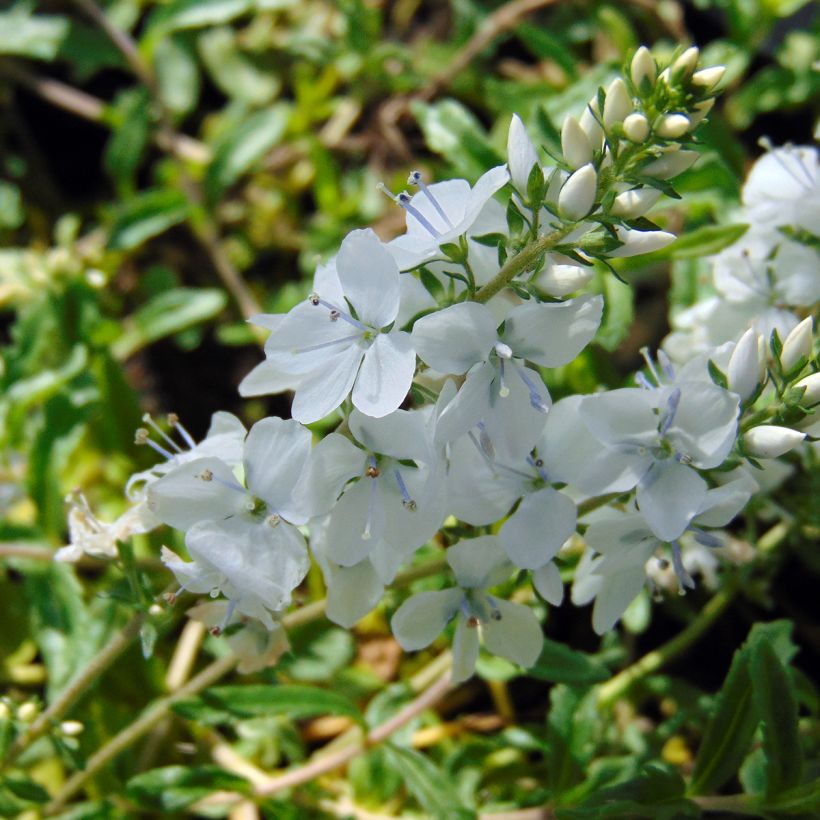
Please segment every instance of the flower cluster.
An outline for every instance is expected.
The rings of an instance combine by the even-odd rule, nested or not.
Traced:
[[[317,269],[310,297],[285,315],[260,315],[253,321],[269,331],[264,360],[240,384],[242,396],[293,391],[292,419],[264,418],[246,432],[236,418],[218,413],[206,439],[197,445],[175,420],[184,448],[154,424],[137,436],[164,456],[165,464],[135,477],[129,487],[146,529],[146,515],[185,533],[186,559],[165,548],[162,558],[184,590],[227,599],[223,606],[198,613],[217,631],[239,622],[257,638],[266,629],[278,637],[262,644],[270,661],[286,646],[278,620],[315,559],[325,576],[330,619],[349,627],[376,606],[401,567],[431,540],[444,549],[456,586],[414,595],[399,607],[392,620],[395,637],[408,651],[425,647],[453,620],[455,679],[472,675],[480,646],[525,667],[536,662],[544,639],[533,608],[492,591],[527,572],[543,601],[558,606],[564,597],[562,569],[574,570],[573,601],[594,604],[593,625],[599,633],[611,628],[647,582],[647,564],[669,559],[681,591],[694,584],[683,558],[682,538],[711,549],[757,488],[746,461],[780,455],[805,436],[788,424],[807,418],[820,390],[812,370],[811,323],[766,314],[817,302],[816,248],[805,237],[817,234],[816,155],[802,148],[770,153],[754,171],[743,196],[752,228],[741,244],[716,260],[715,279],[738,318],[724,339],[709,338],[679,367],[661,350],[631,386],[553,401],[545,380],[551,369],[571,364],[594,339],[607,305],[590,287],[594,270],[612,266],[609,260],[658,250],[675,239],[645,216],[695,158],[692,133],[711,108],[723,68],[698,68],[698,49],[687,49],[661,70],[647,49],[639,49],[625,74],[600,90],[577,119],[569,116],[560,128],[560,152],[546,166],[518,116],[509,124],[507,164],[490,169],[473,185],[460,178],[428,184],[416,170],[407,179],[414,192],[388,193],[406,213],[407,232],[386,244],[368,229],[350,232],[335,257]],[[759,328],[792,331],[775,345],[772,364],[760,360]],[[339,426],[316,442],[306,424],[338,418]],[[771,195],[768,178],[780,168],[794,182]],[[578,564],[561,549],[582,542],[587,546]],[[811,184],[813,211],[796,201]],[[84,535],[67,558],[87,549]]]

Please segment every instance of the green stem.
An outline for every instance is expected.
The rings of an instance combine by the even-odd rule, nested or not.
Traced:
[[[699,806],[701,810],[707,813],[715,812],[724,815],[743,815],[755,817],[761,817],[759,801],[753,796],[745,794],[731,795],[699,796],[688,798]]]
[[[33,742],[48,731],[51,726],[86,693],[93,684],[120,656],[138,636],[146,617],[145,613],[139,611],[84,668],[80,670],[55,700],[10,746],[2,761],[3,768],[9,765]]]
[[[527,245],[515,255],[508,259],[497,275],[475,294],[474,301],[485,303],[509,284],[519,274],[532,267],[539,257],[556,246],[567,236],[574,226],[567,226],[542,237]]]
[[[637,682],[644,677],[657,671],[671,660],[682,654],[698,640],[727,608],[736,594],[733,586],[729,585],[714,596],[703,608],[689,625],[674,638],[656,650],[650,652],[635,663],[598,688],[598,705],[603,708],[611,706]]]

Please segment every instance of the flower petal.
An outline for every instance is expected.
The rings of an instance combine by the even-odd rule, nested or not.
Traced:
[[[317,369],[306,374],[296,390],[291,410],[292,417],[305,425],[320,420],[337,408],[348,395],[356,379],[365,351],[357,344],[353,344],[341,353],[326,360],[325,364]]]
[[[476,302],[462,302],[423,317],[416,322],[413,328],[413,341],[419,357],[437,372],[449,374],[463,374],[477,363],[486,359],[497,340],[496,322],[488,308]]]
[[[356,310],[359,320],[370,327],[380,329],[392,323],[398,314],[400,295],[399,270],[393,258],[372,230],[366,229],[353,231],[344,238],[336,259],[337,274],[346,298]]]
[[[461,590],[453,588],[448,590],[420,592],[407,599],[398,609],[391,620],[391,628],[394,636],[405,651],[416,651],[429,645],[438,637],[458,610],[463,597]]]
[[[708,487],[704,479],[692,468],[670,459],[663,462],[656,462],[638,485],[637,494],[637,503],[639,509],[654,533],[663,541],[672,541],[680,536],[700,510],[705,500]]]
[[[330,519],[326,552],[328,558],[338,564],[351,567],[366,558],[383,537],[385,513],[379,485],[380,479],[363,478],[345,491],[333,509]],[[369,538],[367,536],[369,521]]]
[[[394,331],[388,334],[379,334],[364,355],[363,362],[354,386],[352,396],[353,404],[366,415],[378,418],[385,416],[397,409],[406,397],[411,386],[415,369],[416,359],[410,334],[399,331]]]
[[[325,574],[327,589],[327,617],[332,621],[346,628],[351,628],[377,605],[384,592],[384,586],[370,561],[366,560],[350,567],[345,567],[334,565]]]
[[[451,673],[451,679],[454,684],[462,682],[468,679],[474,674],[476,662],[478,658],[480,645],[478,632],[477,628],[468,626],[466,618],[461,613],[458,617],[452,646],[453,662]]]
[[[484,647],[491,653],[502,657],[525,668],[533,666],[543,649],[543,633],[541,625],[532,610],[528,607],[501,599],[495,599],[491,602],[501,617],[497,620],[492,618],[481,626]]]
[[[513,114],[508,133],[507,148],[508,165],[512,182],[516,189],[525,196],[527,195],[527,182],[533,166],[539,164],[538,155],[522,121],[517,114]]]
[[[542,598],[554,606],[558,606],[563,602],[564,592],[560,571],[554,562],[549,562],[535,571],[532,577],[533,585]]]
[[[485,589],[496,585],[509,578],[513,568],[506,556],[499,538],[495,536],[480,536],[476,538],[464,539],[447,549],[446,555],[447,561],[454,573],[457,583],[464,588]]]

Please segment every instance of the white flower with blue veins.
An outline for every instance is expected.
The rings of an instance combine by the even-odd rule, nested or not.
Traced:
[[[336,278],[327,274],[307,301],[298,305],[273,326],[273,330],[265,345],[266,361],[263,373],[253,372],[243,387],[246,394],[259,394],[267,377],[275,387],[283,386],[295,389],[292,411],[293,418],[304,423],[317,421],[338,408],[351,392],[354,406],[369,416],[381,418],[399,407],[410,389],[416,361],[410,335],[397,329],[395,325],[400,309],[401,289],[399,272],[395,262],[371,229],[350,232],[343,241],[335,263]]]
[[[165,547],[162,558],[184,589],[196,594],[222,594],[229,600],[228,621],[236,610],[273,628],[273,615],[290,603],[292,591],[301,583],[309,567],[305,539],[296,527],[306,522],[312,512],[303,490],[303,480],[311,449],[311,433],[295,421],[269,418],[256,423],[246,437],[243,460],[244,484],[239,481],[233,469],[218,458],[200,458],[176,468],[148,488],[148,506],[160,521],[185,532],[185,544],[192,561],[185,561]]]
[[[430,645],[451,620],[456,621],[453,651],[452,681],[459,682],[466,680],[473,674],[481,640],[488,651],[526,668],[535,663],[543,647],[543,634],[540,623],[530,608],[491,595],[486,591],[509,578],[513,569],[496,537],[483,536],[461,541],[447,550],[447,560],[454,573],[458,587],[444,590],[417,593],[403,603],[392,618],[391,627],[396,640],[406,651],[415,651]]]

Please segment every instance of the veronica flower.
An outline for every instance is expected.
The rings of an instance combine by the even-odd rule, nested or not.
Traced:
[[[543,644],[543,635],[540,624],[530,608],[489,595],[486,591],[507,579],[513,570],[496,538],[492,536],[484,536],[461,541],[447,550],[447,560],[454,573],[458,587],[439,591],[417,593],[403,603],[392,618],[391,627],[396,640],[407,651],[419,650],[431,644],[450,621],[455,619],[456,625],[453,643],[452,682],[462,682],[473,674],[481,640],[487,650],[523,667],[532,667],[540,654]]]
[[[336,409],[352,391],[353,404],[368,416],[381,417],[395,410],[404,399],[410,387],[415,367],[415,355],[409,335],[394,328],[399,313],[401,288],[398,267],[371,229],[351,232],[343,241],[335,263],[336,282],[329,275],[307,301],[295,307],[280,321],[275,322],[265,346],[267,360],[264,375],[275,386],[292,387],[295,391],[292,416],[303,423],[317,421]],[[244,382],[241,390],[247,394],[264,388],[264,380],[254,371],[252,380]]]

